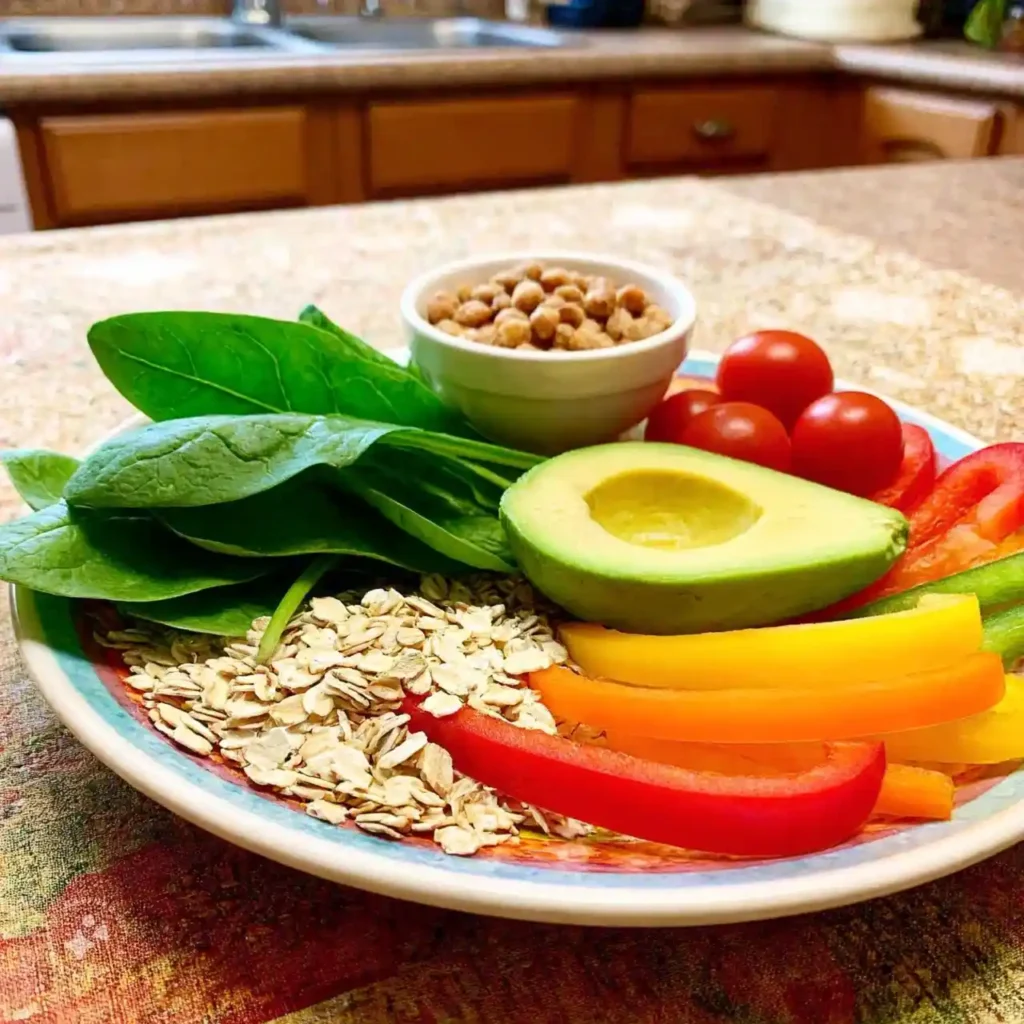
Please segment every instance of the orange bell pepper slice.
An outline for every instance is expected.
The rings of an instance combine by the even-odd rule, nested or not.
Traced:
[[[609,747],[642,759],[694,770],[731,775],[775,777],[805,771],[824,759],[825,749],[824,743],[780,744],[738,744],[732,745],[654,740],[608,731],[605,739]],[[889,762],[873,813],[890,817],[947,820],[952,814],[955,786],[948,774],[924,768]]]
[[[778,688],[833,686],[873,681],[952,664],[979,650],[983,634],[978,598],[970,595],[927,595],[911,610],[852,620],[675,636],[638,635],[623,633],[590,623],[571,623],[561,627],[560,636],[575,663],[588,675],[643,686],[685,689]]]
[[[1024,758],[1024,678],[1009,674],[1005,680],[1005,693],[1003,699],[991,708],[976,715],[926,728],[880,735],[890,756],[897,759],[950,764],[994,764]]]
[[[530,682],[556,717],[604,729],[613,729],[650,738],[728,743],[793,742],[840,739],[924,727],[982,712],[1002,700],[1005,684],[1001,658],[993,653],[975,653],[954,665],[867,683],[826,685],[820,682],[816,687],[687,691],[632,686],[605,680],[588,679],[560,666],[531,674]]]
[[[952,778],[941,772],[919,767],[900,764],[888,764],[881,789],[873,813],[892,817],[948,820],[952,815],[955,787]]]

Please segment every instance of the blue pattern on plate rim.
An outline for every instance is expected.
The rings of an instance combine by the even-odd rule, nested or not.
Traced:
[[[957,809],[953,821],[918,825],[854,845],[804,857],[707,870],[637,872],[580,870],[570,862],[524,862],[455,858],[429,846],[405,845],[320,822],[284,804],[269,801],[248,786],[222,779],[131,716],[118,702],[81,651],[72,616],[73,602],[39,593],[28,597],[34,601],[42,630],[64,675],[92,710],[142,754],[185,781],[264,821],[285,827],[299,838],[308,835],[411,867],[428,866],[463,875],[524,882],[551,882],[575,888],[678,889],[730,886],[772,882],[871,863],[951,837],[1003,811],[1024,798],[1024,772],[1018,770]],[[928,428],[941,454],[955,460],[977,447],[969,436],[923,413],[895,404],[904,418]],[[688,357],[681,371],[697,375],[713,375],[715,359],[702,355]]]

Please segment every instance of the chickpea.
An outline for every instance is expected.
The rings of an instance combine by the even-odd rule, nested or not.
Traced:
[[[582,351],[613,347],[615,343],[606,333],[600,330],[585,330],[581,328],[575,331],[570,348]]]
[[[498,294],[504,292],[504,289],[493,283],[489,282],[473,286],[471,293],[471,298],[478,300],[490,305]]]
[[[453,318],[459,304],[457,297],[450,292],[438,291],[427,301],[427,318],[430,323],[435,325],[444,320],[449,320]]]
[[[658,325],[659,331],[664,330],[671,326],[673,319],[669,313],[661,307],[654,304],[649,304],[645,309],[643,315],[652,323]]]
[[[530,343],[532,338],[532,330],[529,321],[525,319],[509,319],[496,326],[495,344],[500,347],[507,348],[516,348],[524,344]]]
[[[494,319],[494,323],[498,326],[510,320],[528,321],[527,314],[515,307],[510,306],[498,312]]]
[[[588,288],[588,276],[578,272],[570,272],[568,283],[576,286],[580,291],[585,293]]]
[[[492,313],[488,305],[478,300],[471,299],[462,303],[455,312],[454,319],[462,325],[470,327],[478,327],[488,322],[491,318]]]
[[[654,322],[645,316],[632,320],[632,322],[624,333],[625,340],[632,341],[638,341],[652,336],[664,329],[656,322]]]
[[[511,299],[509,294],[502,290],[496,295],[491,302],[491,308],[497,313],[511,306]]]
[[[554,294],[562,298],[567,302],[572,303],[582,303],[584,299],[584,292],[574,284],[565,284],[556,288]]]
[[[606,320],[614,312],[616,303],[615,291],[603,283],[598,283],[585,294],[583,305],[588,317]]]
[[[626,336],[631,324],[633,323],[633,318],[630,313],[626,308],[620,306],[611,315],[606,322],[605,329],[608,334],[612,339],[617,341]]]
[[[520,280],[527,279],[535,281],[539,281],[543,272],[543,268],[541,264],[534,262],[527,262],[514,268],[513,273],[517,274]]]
[[[464,303],[468,301],[472,298],[472,286],[468,285],[460,285],[456,292],[456,295],[459,303]]]
[[[543,301],[545,294],[540,284],[533,280],[521,281],[515,288],[512,295],[512,305],[529,314]]]
[[[586,318],[584,311],[581,305],[574,303],[568,303],[558,308],[560,320],[563,324],[567,324],[574,328],[579,328]]]
[[[436,323],[436,327],[440,330],[448,334],[455,336],[462,336],[464,332],[464,328],[452,319],[445,319]]]
[[[519,274],[516,270],[506,270],[492,276],[491,282],[497,285],[509,293],[513,291],[515,287],[523,279],[523,275]]]
[[[497,340],[497,329],[493,323],[488,323],[476,329],[476,336],[475,340],[486,345],[495,345]]]
[[[560,323],[556,329],[553,347],[557,349],[567,350],[572,348],[572,344],[575,334],[575,330],[573,326],[567,323]]]
[[[566,304],[564,299],[562,297],[555,294],[550,294],[545,297],[541,304],[543,306],[555,309],[559,309]]]
[[[569,283],[570,279],[569,272],[563,268],[550,268],[543,271],[540,276],[540,282],[545,291],[550,292],[555,291],[560,287]]]
[[[634,284],[628,284],[618,289],[616,300],[618,306],[626,310],[633,316],[638,317],[644,313],[648,301],[645,292],[638,286]]]
[[[541,347],[550,347],[554,339],[557,328],[560,322],[559,311],[553,307],[541,305],[534,310],[530,317],[530,323],[532,328],[534,343]]]
[[[585,318],[576,330],[586,333],[595,333],[602,332],[604,329],[603,325],[596,320],[591,318]]]

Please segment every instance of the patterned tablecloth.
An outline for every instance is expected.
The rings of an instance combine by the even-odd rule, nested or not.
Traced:
[[[100,765],[56,720],[30,683],[13,644],[5,595],[0,622],[0,1020],[58,1024],[262,1024],[266,1022],[558,1024],[849,1024],[1024,1022],[1024,846],[920,890],[844,910],[770,923],[685,930],[589,930],[476,918],[376,897],[297,874],[200,832],[139,795]],[[841,373],[920,404],[985,437],[1009,437],[1024,411],[1023,306],[1015,294],[914,260],[700,182],[662,182],[39,236],[0,245],[0,445],[45,445],[73,450],[121,419],[125,407],[91,366],[83,328],[97,317],[131,308],[198,307],[290,314],[309,299],[382,345],[395,341],[394,300],[402,281],[430,262],[496,246],[601,248],[671,265],[693,283],[704,315],[696,344],[717,349],[752,324],[800,327],[826,342]],[[923,180],[948,196],[954,181],[931,172]],[[11,492],[0,490],[0,515],[17,512]]]

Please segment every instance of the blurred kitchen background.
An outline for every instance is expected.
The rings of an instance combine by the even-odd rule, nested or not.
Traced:
[[[866,164],[1024,154],[1024,0],[585,0],[0,0],[0,233],[272,208],[325,205],[406,196],[686,174],[773,172]]]

